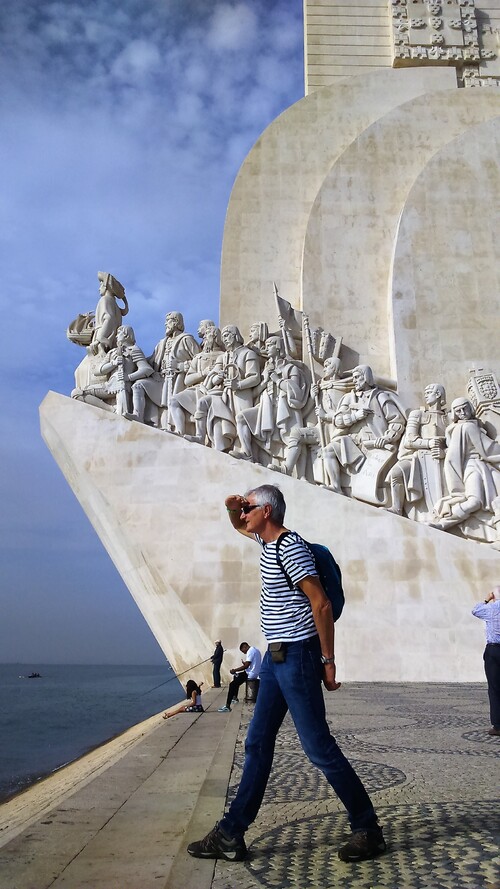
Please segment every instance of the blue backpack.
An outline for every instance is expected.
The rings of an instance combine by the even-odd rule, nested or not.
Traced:
[[[345,602],[345,598],[342,586],[341,570],[329,549],[324,545],[317,543],[310,543],[304,540],[304,542],[311,552],[313,556],[320,581],[327,596],[331,603],[334,621],[338,620],[341,615]],[[277,540],[276,553],[277,564],[285,576],[290,589],[294,589],[295,585],[286,570],[280,557],[279,550],[281,543],[289,532],[283,532]]]

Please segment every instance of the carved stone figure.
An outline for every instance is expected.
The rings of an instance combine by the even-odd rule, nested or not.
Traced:
[[[216,325],[214,321],[209,319],[202,319],[199,323],[197,332],[201,342],[202,347],[206,331],[210,327],[215,327]]]
[[[264,322],[257,322],[251,325],[249,333],[249,340],[246,344],[247,347],[252,349],[259,356],[261,369],[263,369],[267,358],[266,351],[266,342],[269,336],[269,332],[268,325]]]
[[[445,435],[448,419],[444,408],[446,399],[445,388],[441,384],[431,383],[424,390],[425,406],[410,412],[405,431],[398,453],[398,461],[389,474],[392,502],[389,510],[402,516],[404,510],[414,519],[423,521],[428,520],[436,503],[444,495],[443,462],[445,455]]]
[[[287,471],[290,475],[295,470],[298,478],[303,478],[320,483],[325,481],[322,464],[323,460],[319,423],[324,423],[326,418],[332,420],[341,396],[346,392],[347,385],[346,381],[340,379],[340,360],[337,356],[325,359],[322,378],[311,386],[311,394],[318,402],[318,406],[315,410],[316,416],[316,424],[313,413],[311,423],[305,426],[292,428],[287,445],[286,464]],[[325,427],[325,433],[330,427],[329,423]]]
[[[133,404],[133,418],[144,423],[147,400],[158,408],[165,408],[161,421],[162,429],[173,425],[169,412],[171,398],[184,388],[185,374],[189,368],[191,360],[201,349],[193,336],[184,332],[184,321],[181,312],[169,312],[165,319],[165,337],[158,343],[148,361],[155,373],[147,379],[140,380],[135,383],[132,390]]]
[[[95,310],[94,329],[90,347],[95,355],[101,347],[103,351],[108,351],[115,346],[118,327],[122,324],[122,319],[128,312],[128,304],[123,285],[111,274],[104,272],[98,272],[99,288],[100,297]],[[123,308],[118,305],[117,300],[124,302]]]
[[[307,367],[301,362],[284,358],[281,336],[270,336],[266,342],[267,359],[263,372],[262,379],[254,394],[259,399],[256,405],[239,412],[236,417],[237,429],[243,455],[250,459],[258,455],[254,452],[252,444],[265,451],[269,468],[276,468],[280,464],[272,461],[282,459],[291,436],[292,428],[303,425],[302,413],[309,399],[310,379]],[[283,470],[287,469],[286,465],[282,465]]]
[[[208,374],[205,380],[207,394],[200,399],[194,416],[196,423],[196,435],[191,438],[203,444],[207,435],[212,446],[221,451],[228,451],[233,445],[237,437],[236,416],[242,410],[253,405],[254,388],[259,384],[260,378],[259,359],[256,352],[243,345],[243,339],[238,328],[233,325],[226,325],[222,331],[222,338],[226,351],[217,357],[213,370]]]
[[[170,413],[175,431],[182,436],[186,434],[186,419],[196,413],[199,400],[207,392],[204,382],[208,374],[213,368],[217,359],[224,350],[220,329],[211,322],[200,322],[198,334],[203,336],[202,349],[191,361],[184,380],[185,389],[172,396],[170,403]]]
[[[396,395],[375,385],[372,369],[366,365],[360,365],[352,370],[354,389],[342,397],[333,418],[334,433],[330,444],[325,448],[324,459],[330,482],[330,486],[334,491],[341,492],[341,467],[351,475],[351,496],[378,505],[384,505],[384,497],[379,493],[390,465],[394,462],[396,449],[405,427],[406,420],[404,410]]]
[[[495,500],[500,494],[500,444],[490,437],[475,416],[474,409],[470,401],[464,397],[453,400],[451,407],[452,422],[446,430],[447,449],[444,464],[444,472],[448,494],[436,503],[434,512],[437,518],[431,525],[444,530],[460,524],[464,536],[477,536],[488,540],[488,534],[484,525],[481,530],[481,510],[483,522],[492,518],[495,508]],[[496,532],[490,535],[492,540],[496,536]]]
[[[133,382],[153,375],[153,369],[147,361],[142,351],[136,344],[135,336],[132,326],[120,326],[117,331],[116,340],[116,347],[109,351],[96,371],[96,377],[101,378],[101,382],[95,385],[89,386],[83,390],[77,389],[73,390],[72,397],[114,411],[121,416],[129,417],[130,411],[129,401]]]

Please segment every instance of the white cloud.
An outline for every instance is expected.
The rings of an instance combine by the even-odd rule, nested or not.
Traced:
[[[222,50],[239,50],[251,44],[257,33],[257,21],[255,13],[247,3],[238,3],[234,6],[228,3],[220,3],[215,7],[206,38],[208,46],[217,51]]]
[[[136,39],[129,42],[117,57],[111,67],[111,74],[119,80],[131,83],[142,80],[146,77],[155,73],[159,68],[161,60],[159,49],[153,42],[142,39]]]

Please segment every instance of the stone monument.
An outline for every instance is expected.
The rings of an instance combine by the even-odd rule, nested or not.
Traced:
[[[496,207],[499,201],[500,97],[498,63],[500,0],[494,2],[497,18],[489,26],[472,0],[454,0],[444,4],[370,1],[375,41],[369,65],[361,65],[360,40],[367,19],[354,2],[349,24],[350,70],[337,62],[343,27],[335,34],[340,2],[305,3],[307,95],[269,126],[242,165],[231,195],[224,235],[221,274],[220,333],[214,322],[200,321],[197,339],[185,330],[180,307],[167,306],[165,332],[150,357],[123,322],[125,291],[111,274],[99,273],[102,290],[95,316],[79,315],[67,334],[86,348],[71,399],[50,392],[41,407],[43,435],[174,669],[180,672],[209,657],[214,637],[236,651],[243,634],[259,643],[257,549],[246,539],[235,539],[222,508],[225,495],[267,482],[280,484],[288,503],[288,524],[333,549],[345,578],[346,606],[337,635],[339,673],[345,680],[480,681],[481,630],[470,617],[471,606],[498,581],[500,566],[500,387],[498,381],[499,284],[495,268]]]

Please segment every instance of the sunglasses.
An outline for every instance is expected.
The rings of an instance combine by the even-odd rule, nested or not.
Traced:
[[[261,508],[260,505],[256,505],[256,504],[252,505],[248,504],[246,505],[245,505],[241,508],[241,512],[246,515],[250,513],[253,510],[257,508]]]

